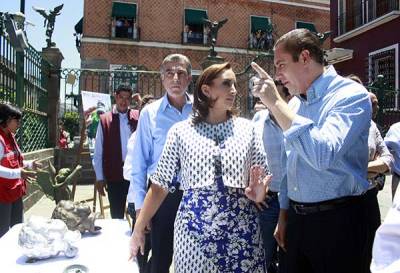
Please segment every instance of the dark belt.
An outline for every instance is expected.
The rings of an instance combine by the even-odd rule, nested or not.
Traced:
[[[292,207],[296,214],[301,215],[307,215],[319,212],[322,212],[331,210],[341,208],[362,200],[363,196],[362,195],[360,196],[348,196],[330,200],[314,203],[304,203],[296,202],[292,200],[289,201],[290,206]]]
[[[278,198],[278,192],[276,192],[268,190],[267,195],[269,197],[274,198]]]

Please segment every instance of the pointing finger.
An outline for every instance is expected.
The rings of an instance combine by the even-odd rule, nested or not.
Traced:
[[[265,79],[269,79],[273,80],[272,79],[266,71],[262,69],[259,65],[254,62],[252,62],[251,65],[253,69],[257,72],[260,78]]]

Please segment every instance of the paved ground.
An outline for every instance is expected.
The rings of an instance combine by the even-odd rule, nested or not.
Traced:
[[[32,215],[36,215],[45,217],[50,218],[53,211],[55,207],[55,202],[51,200],[44,196],[31,208],[25,212],[25,219],[27,219]],[[392,204],[391,189],[391,176],[387,176],[385,186],[383,190],[379,192],[378,197],[381,211],[382,221],[386,215]],[[76,196],[75,200],[78,201],[88,199],[93,197],[93,185],[81,185],[77,187]],[[105,213],[105,218],[110,218],[109,212],[106,208]],[[108,199],[104,197],[103,199],[105,207],[108,204]],[[96,211],[100,211],[98,200],[97,202]]]
[[[38,202],[27,211],[26,211],[24,215],[25,219],[28,219],[31,215],[42,216],[47,218],[51,218],[52,213],[55,207],[55,202],[51,200],[44,195]],[[88,199],[93,198],[93,185],[78,185],[75,196],[76,196],[75,201],[87,200]],[[107,208],[105,211],[105,218],[110,218],[109,210]],[[103,197],[104,206],[108,206],[108,199],[105,197]],[[97,200],[96,208],[96,212],[100,212],[99,202]],[[91,207],[93,202],[90,202]]]
[[[50,218],[53,211],[55,207],[55,202],[51,200],[44,196],[30,209],[25,213],[25,219],[27,219],[32,215],[36,215],[45,217]],[[381,211],[382,221],[386,215],[392,204],[391,191],[391,176],[387,176],[385,186],[383,190],[379,192],[378,197]],[[86,185],[82,186],[78,186],[76,193],[76,201],[84,200],[86,199],[93,198],[93,185]],[[105,218],[110,218],[109,210],[105,210]],[[105,206],[109,204],[107,198],[103,198],[104,204]],[[96,211],[100,211],[100,209],[97,201]],[[171,265],[170,272],[173,272],[173,265]]]

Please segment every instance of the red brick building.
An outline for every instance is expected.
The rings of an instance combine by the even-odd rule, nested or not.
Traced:
[[[400,110],[400,99],[398,93],[400,86],[400,71],[399,67],[400,57],[399,53],[400,35],[400,0],[331,0],[331,11],[332,47],[341,49],[340,57],[333,61],[335,63],[335,67],[341,75],[355,74],[359,76],[365,85],[370,84],[377,80],[378,75],[382,75],[387,89],[396,90],[397,94],[384,97],[391,100],[383,102],[384,98],[380,99],[385,108],[392,110]]]
[[[219,32],[215,50],[228,61],[232,62],[236,71],[240,71],[261,51],[267,52],[271,45],[271,36],[275,39],[287,32],[297,27],[306,27],[322,33],[330,29],[329,0],[247,0],[186,0],[182,1],[164,0],[120,0],[116,1],[108,0],[84,0],[83,34],[80,47],[82,68],[110,69],[119,65],[141,66],[149,70],[158,70],[160,62],[168,54],[177,52],[187,55],[192,61],[195,75],[201,68],[201,63],[208,54],[209,46],[209,36],[203,18],[213,21],[228,18],[227,22]],[[331,41],[327,41],[324,47],[329,48]]]

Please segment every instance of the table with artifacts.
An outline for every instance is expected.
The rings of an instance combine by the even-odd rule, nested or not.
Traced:
[[[51,227],[45,227],[38,221],[28,219],[26,223],[16,225],[0,239],[0,263],[2,272],[25,273],[82,273],[91,272],[95,273],[110,272],[127,272],[132,273],[139,272],[136,263],[128,260],[129,254],[128,249],[130,234],[130,229],[128,221],[112,219],[108,220],[96,219],[96,232],[72,233],[58,222],[52,222]],[[41,241],[43,236],[47,237],[45,245]],[[68,232],[60,236],[62,228]],[[52,249],[48,250],[50,244],[53,244]]]

